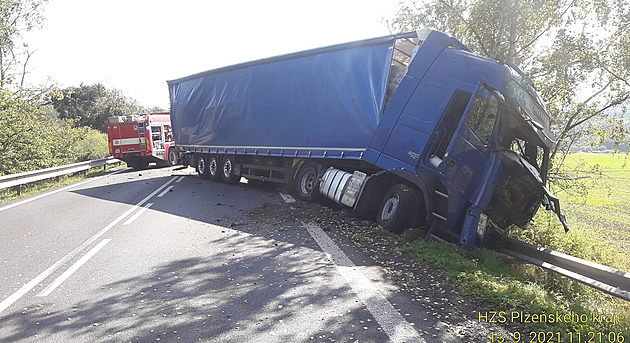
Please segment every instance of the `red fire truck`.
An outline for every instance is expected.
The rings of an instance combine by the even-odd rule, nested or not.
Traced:
[[[110,154],[115,157],[127,163],[128,166],[137,169],[145,169],[150,163],[154,163],[158,166],[171,166],[177,164],[179,155],[176,150],[171,125],[169,112],[161,112],[136,115],[116,116],[108,118],[108,137]]]

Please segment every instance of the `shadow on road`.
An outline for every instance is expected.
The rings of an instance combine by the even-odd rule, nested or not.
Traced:
[[[2,326],[13,334],[2,338],[2,342],[16,342],[26,340],[45,341],[48,336],[61,333],[68,341],[83,341],[89,336],[101,342],[196,341],[231,342],[259,341],[290,342],[306,341],[311,337],[324,337],[344,341],[342,325],[365,323],[375,330],[374,323],[369,324],[370,316],[353,298],[344,282],[330,284],[331,268],[323,255],[311,249],[277,242],[261,237],[248,237],[237,232],[221,243],[208,248],[215,250],[225,249],[226,258],[197,258],[181,259],[155,267],[150,273],[108,284],[93,294],[92,299],[66,305],[43,302],[33,308],[23,309],[0,319]],[[321,287],[321,282],[326,282],[326,287]]]

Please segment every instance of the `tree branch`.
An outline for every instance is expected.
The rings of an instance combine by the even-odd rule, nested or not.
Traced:
[[[546,33],[550,30],[551,30],[552,26],[551,22],[550,22],[547,27],[529,42],[522,47],[516,54],[518,55],[524,50],[528,48],[532,45]],[[565,16],[569,9],[573,7],[575,4],[577,0],[573,0],[562,13],[560,17],[561,18]]]
[[[460,18],[469,29],[478,41],[480,47],[484,53],[485,56],[490,57],[491,57],[489,53],[485,47],[481,38],[477,31],[473,29],[471,25],[468,22],[452,5],[448,3],[444,0],[440,0],[438,1],[447,7],[459,18]]]

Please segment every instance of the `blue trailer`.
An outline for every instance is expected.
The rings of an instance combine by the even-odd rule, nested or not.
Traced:
[[[551,150],[555,145],[548,112],[532,83],[515,65],[485,58],[472,53],[459,41],[441,32],[424,29],[417,31],[337,45],[229,66],[169,81],[172,127],[183,164],[194,166],[201,177],[233,183],[243,178],[286,184],[300,200],[310,200],[316,195],[322,195],[351,208],[360,215],[374,219],[387,230],[398,232],[415,225],[427,226],[430,236],[472,247],[483,245],[511,225],[526,227],[541,205],[555,212],[568,231],[558,200],[545,187]]]

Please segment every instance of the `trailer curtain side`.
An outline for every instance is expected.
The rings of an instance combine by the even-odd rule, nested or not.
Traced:
[[[179,146],[215,147],[245,147],[366,148],[378,123],[383,109],[396,37],[391,36],[372,40],[307,51],[213,70],[168,82],[171,102],[171,117],[176,141]]]

